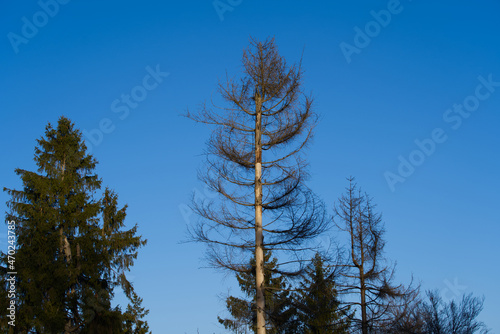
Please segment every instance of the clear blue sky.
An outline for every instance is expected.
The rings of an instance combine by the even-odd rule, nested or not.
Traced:
[[[223,333],[215,318],[225,310],[221,297],[229,290],[236,292],[234,280],[210,269],[202,269],[203,245],[178,243],[185,237],[186,223],[195,218],[183,211],[193,189],[203,189],[195,174],[210,130],[178,115],[188,108],[193,109],[214,94],[218,78],[239,74],[242,51],[251,35],[262,39],[274,35],[282,54],[291,62],[299,59],[304,50],[305,90],[316,96],[315,110],[322,115],[308,158],[311,164],[311,186],[331,207],[346,185],[345,176],[354,175],[362,187],[374,198],[386,222],[386,257],[398,262],[398,280],[407,281],[412,272],[425,289],[438,289],[449,298],[463,292],[487,297],[481,318],[495,333],[500,333],[498,313],[500,262],[499,179],[500,71],[500,3],[493,0],[475,2],[403,0],[398,5],[393,1],[276,2],[270,1],[219,1],[232,9],[218,14],[211,1],[62,1],[58,8],[47,6],[45,15],[37,1],[3,2],[0,14],[0,94],[1,186],[20,188],[20,182],[13,172],[16,167],[35,170],[33,159],[35,140],[43,134],[47,122],[55,123],[62,114],[74,121],[77,127],[94,135],[93,155],[100,161],[98,172],[105,184],[116,190],[122,204],[129,203],[128,224],[140,223],[140,231],[150,242],[142,251],[132,273],[135,285],[151,313],[147,318],[154,333]],[[5,212],[6,193],[0,193],[0,205]],[[95,134],[100,125],[108,133]],[[157,71],[156,80],[147,73]],[[427,145],[420,149],[415,140]]]

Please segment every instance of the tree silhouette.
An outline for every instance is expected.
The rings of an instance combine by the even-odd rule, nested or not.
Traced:
[[[475,319],[483,309],[483,300],[472,296],[472,294],[464,295],[459,303],[453,300],[446,304],[442,300],[437,292],[431,291],[427,292],[428,301],[421,304],[420,314],[425,324],[424,332],[430,334],[452,333],[457,334],[462,334],[487,333],[489,332],[485,324]]]
[[[338,289],[343,293],[349,293],[357,295],[359,299],[349,303],[357,313],[357,317],[352,322],[364,334],[388,327],[396,320],[393,316],[395,308],[401,310],[417,296],[418,288],[412,288],[411,284],[406,288],[401,285],[397,286],[393,284],[394,267],[387,266],[383,254],[385,242],[383,238],[384,231],[381,215],[374,212],[374,206],[370,197],[358,189],[352,176],[349,180],[349,186],[338,202],[335,207],[335,219],[337,227],[342,231],[347,232],[350,241],[348,245],[348,255],[345,261],[345,270],[341,272],[344,279]]]

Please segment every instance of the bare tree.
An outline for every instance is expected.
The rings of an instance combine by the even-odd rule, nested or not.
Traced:
[[[302,70],[300,64],[288,66],[284,58],[279,55],[273,38],[262,42],[252,39],[249,47],[243,54],[243,77],[238,80],[227,78],[225,83],[219,83],[219,92],[225,103],[223,107],[203,105],[199,113],[193,115],[188,112],[187,116],[195,121],[215,126],[211,137],[207,144],[206,158],[206,168],[199,172],[199,177],[213,191],[219,195],[220,201],[193,201],[192,209],[203,218],[198,224],[191,227],[190,232],[194,240],[208,244],[208,258],[212,266],[239,272],[248,271],[249,250],[253,252],[256,260],[256,298],[257,334],[266,333],[264,291],[264,248],[277,254],[282,251],[299,251],[307,248],[307,241],[321,233],[326,226],[323,204],[303,185],[307,175],[305,169],[306,163],[301,156],[302,150],[310,141],[317,118],[312,109],[312,98],[304,96],[301,88]]]
[[[384,231],[381,215],[374,212],[374,206],[370,197],[359,190],[351,176],[346,192],[339,200],[335,207],[335,223],[340,230],[348,233],[350,241],[348,245],[349,249],[344,271],[340,272],[345,281],[339,284],[339,293],[350,293],[359,296],[359,300],[350,303],[358,315],[353,324],[364,334],[376,332],[380,329],[391,326],[391,323],[397,320],[394,316],[403,317],[405,308],[417,295],[417,289],[400,285],[393,285],[394,266],[387,265],[383,255],[384,242],[383,235]]]
[[[476,319],[479,315],[483,308],[483,299],[471,295],[473,294],[463,295],[460,302],[453,300],[448,303],[443,302],[437,291],[426,291],[426,301],[418,298],[407,304],[405,309],[397,309],[394,315],[396,320],[389,326],[380,331],[381,334],[398,334],[402,333],[413,334],[469,334],[480,333],[485,334],[490,332],[484,323]]]
[[[424,333],[433,334],[438,334],[453,333],[460,334],[489,333],[489,331],[484,323],[475,319],[482,312],[484,299],[473,297],[472,294],[462,296],[460,304],[453,300],[446,305],[436,291],[427,291],[428,302],[421,303],[420,312],[420,316],[425,325],[425,329]]]
[[[418,295],[418,291],[414,290],[413,292],[401,297],[403,300],[397,298],[390,308],[390,314],[388,323],[384,327],[376,332],[380,334],[426,334],[425,329],[425,323],[422,314],[422,302]]]

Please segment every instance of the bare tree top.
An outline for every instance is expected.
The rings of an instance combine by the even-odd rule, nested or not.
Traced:
[[[218,92],[225,103],[221,106],[212,102],[202,104],[200,111],[194,114],[189,112],[185,115],[198,122],[215,126],[213,132],[207,143],[205,166],[199,172],[199,178],[213,191],[218,194],[220,201],[193,201],[192,208],[202,219],[199,224],[191,228],[192,239],[210,244],[212,264],[218,267],[237,268],[230,249],[250,250],[255,246],[255,205],[261,206],[264,214],[263,229],[265,236],[265,249],[295,251],[305,249],[304,242],[313,238],[323,231],[326,226],[325,211],[322,203],[303,183],[308,178],[307,164],[302,155],[302,150],[311,140],[317,117],[312,108],[312,98],[304,94],[301,89],[303,71],[300,63],[289,65],[279,53],[273,38],[262,42],[251,38],[250,45],[242,54],[243,72],[239,79],[227,77],[218,84]],[[263,168],[258,186],[262,185],[262,203],[256,203],[256,163]],[[239,261],[240,269],[247,261]],[[219,246],[227,248],[222,252]]]

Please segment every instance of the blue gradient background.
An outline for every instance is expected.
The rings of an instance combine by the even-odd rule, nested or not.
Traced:
[[[474,93],[480,75],[500,82],[500,3],[496,1],[401,1],[401,10],[348,64],[339,46],[342,42],[353,44],[356,25],[362,29],[373,19],[369,12],[388,8],[388,1],[348,1],[322,2],[286,1],[243,1],[225,14],[222,22],[210,1],[71,1],[59,7],[59,12],[15,53],[7,35],[12,32],[20,35],[24,17],[31,21],[40,8],[36,1],[2,1],[0,15],[0,95],[1,187],[18,188],[22,185],[14,173],[15,168],[35,170],[33,159],[35,140],[41,136],[48,121],[55,124],[60,115],[68,116],[81,130],[92,131],[104,117],[110,119],[115,128],[93,150],[103,182],[117,191],[121,204],[129,204],[127,224],[140,223],[140,233],[149,240],[131,273],[136,289],[151,312],[147,319],[154,333],[224,333],[215,317],[224,314],[224,294],[239,292],[233,278],[203,267],[203,245],[179,243],[185,236],[186,224],[196,218],[182,213],[193,191],[203,193],[203,186],[195,177],[210,129],[179,116],[188,108],[195,111],[199,103],[216,96],[216,83],[226,75],[240,75],[242,49],[248,46],[249,35],[262,39],[274,35],[282,55],[290,62],[299,60],[303,51],[304,89],[315,96],[315,110],[322,116],[313,144],[308,152],[311,175],[310,187],[324,199],[330,209],[346,187],[345,177],[352,175],[374,199],[383,214],[386,228],[386,257],[398,262],[397,279],[407,283],[412,273],[425,289],[439,289],[444,296],[456,297],[447,286],[457,281],[463,292],[487,297],[480,318],[496,333],[500,332],[498,313],[500,263],[499,174],[500,87],[455,131],[442,119],[445,111]],[[404,183],[398,183],[392,193],[383,175],[387,171],[396,172],[400,155],[407,158],[416,147],[414,140],[428,138],[433,128],[443,128],[449,136]],[[147,66],[156,67],[171,74],[122,120],[110,107],[113,101],[142,83]],[[0,193],[0,205],[5,212],[6,193]],[[123,305],[123,296],[118,293],[116,302]],[[0,246],[6,248],[6,235]]]

